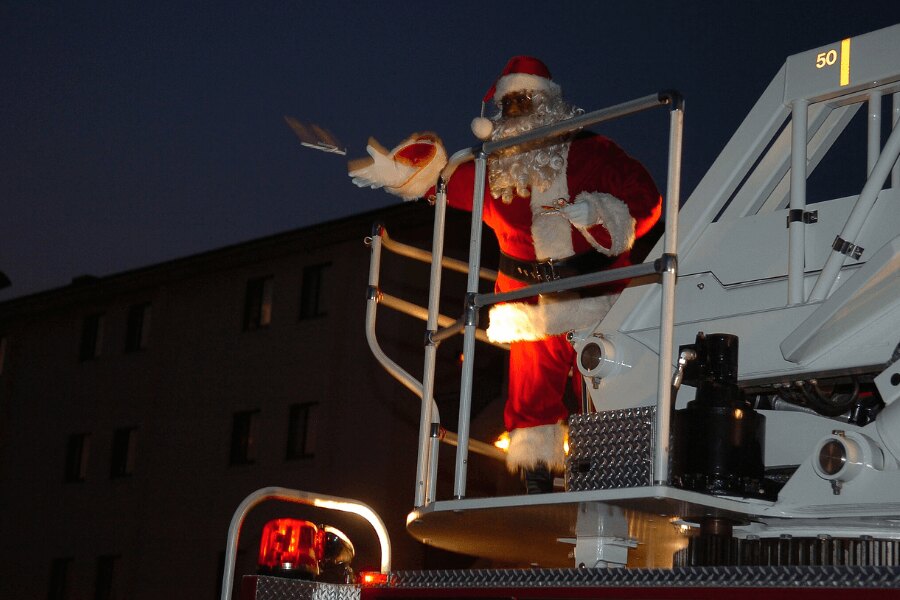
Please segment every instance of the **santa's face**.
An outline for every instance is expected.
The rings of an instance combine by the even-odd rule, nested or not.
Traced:
[[[501,113],[503,118],[522,117],[531,114],[534,110],[534,106],[531,92],[524,91],[522,92],[515,92],[507,94],[501,99],[500,103]]]
[[[564,172],[565,162],[563,154],[566,136],[550,142],[533,142],[524,147],[519,146],[500,150],[489,159],[489,182],[492,195],[507,203],[511,202],[514,196],[529,197],[531,189],[546,190],[553,180]],[[493,119],[492,141],[520,135],[536,128],[570,118],[581,111],[566,104],[558,93],[527,91],[507,93],[497,104],[500,111]]]

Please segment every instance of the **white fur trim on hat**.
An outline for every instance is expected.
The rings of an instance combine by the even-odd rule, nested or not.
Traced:
[[[490,322],[486,333],[491,341],[497,343],[508,343],[516,341],[534,341],[572,330],[592,326],[602,319],[608,312],[617,298],[618,294],[600,296],[587,298],[579,298],[573,295],[540,295],[538,304],[530,304],[522,302],[497,304],[490,311]]]
[[[599,221],[609,232],[611,240],[611,247],[607,248],[603,246],[589,233],[588,228],[579,227],[579,229],[595,249],[604,254],[611,256],[616,256],[631,249],[634,243],[636,222],[632,216],[628,206],[621,200],[607,193],[582,192],[575,198],[576,202],[582,200],[590,202],[599,216]]]
[[[567,433],[567,427],[564,423],[560,423],[513,429],[510,433],[510,443],[506,461],[509,472],[516,473],[520,468],[531,469],[544,462],[553,471],[563,471],[565,467],[565,458],[564,445]]]
[[[513,73],[502,77],[497,81],[494,96],[496,101],[500,100],[508,93],[528,90],[551,92],[560,93],[560,86],[551,80],[541,76],[524,73]]]

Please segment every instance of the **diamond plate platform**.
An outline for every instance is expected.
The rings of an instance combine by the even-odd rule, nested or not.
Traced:
[[[632,409],[615,410],[569,416],[569,454],[566,461],[566,486],[568,490],[575,491],[639,487],[653,485],[653,467],[655,407],[640,407]]]

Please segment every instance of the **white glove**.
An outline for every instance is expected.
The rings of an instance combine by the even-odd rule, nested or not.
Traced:
[[[560,212],[577,228],[587,228],[602,223],[601,212],[599,206],[589,198],[580,198],[571,204],[567,204],[560,208]]]
[[[350,163],[349,173],[353,183],[359,187],[369,187],[375,189],[383,187],[397,187],[409,179],[417,169],[411,165],[403,164],[394,160],[393,153],[388,151],[373,138],[369,138],[366,149],[372,160],[362,159]]]
[[[407,200],[413,200],[422,196],[435,184],[441,171],[447,162],[446,153],[440,140],[436,135],[429,133],[412,134],[389,152],[371,137],[367,146],[367,151],[371,158],[351,161],[348,166],[348,172],[354,184],[360,187],[385,188],[388,192]]]

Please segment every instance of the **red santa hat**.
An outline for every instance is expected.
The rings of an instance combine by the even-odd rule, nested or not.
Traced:
[[[489,139],[493,125],[484,116],[484,105],[496,97],[501,99],[508,94],[527,90],[559,93],[560,88],[552,79],[550,71],[544,63],[536,58],[528,56],[515,56],[509,60],[501,75],[485,94],[482,104],[482,114],[474,119],[472,123],[472,132],[480,139]]]

